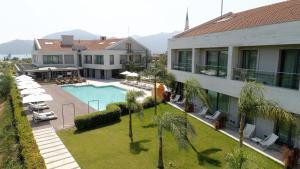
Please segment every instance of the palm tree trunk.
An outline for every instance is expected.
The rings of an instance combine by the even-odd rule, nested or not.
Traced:
[[[131,110],[129,110],[129,135],[131,143],[133,142],[133,138],[132,125],[132,119]]]
[[[187,138],[187,131],[188,119],[188,115],[186,111],[185,112],[185,135]]]
[[[245,119],[245,115],[246,114],[242,113],[240,119],[240,127],[239,131],[240,139],[240,147],[243,147],[243,143],[244,137],[243,135],[244,131]]]
[[[156,105],[157,101],[156,90],[156,74],[154,77],[154,101],[155,99],[154,108],[155,109],[154,114],[157,115],[157,103]]]
[[[158,169],[164,169],[163,156],[163,145],[162,132],[162,128],[160,125],[159,134],[159,151],[158,166],[157,165]]]

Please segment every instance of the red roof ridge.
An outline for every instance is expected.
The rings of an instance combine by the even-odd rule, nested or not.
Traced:
[[[267,25],[289,22],[300,20],[300,0],[289,0],[280,2],[250,9],[243,11],[235,13],[231,13],[231,12],[213,19],[174,36],[173,38],[188,37],[220,32],[224,32],[226,31],[242,29],[260,26]],[[231,16],[232,18],[225,20],[221,22],[215,22],[220,20],[223,18],[229,17]]]

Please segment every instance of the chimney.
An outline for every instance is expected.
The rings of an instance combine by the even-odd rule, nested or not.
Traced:
[[[73,39],[74,39],[73,35],[62,35],[61,38],[62,40],[61,45],[64,46],[72,46],[73,44]]]
[[[100,40],[106,40],[106,36],[102,36],[101,35]]]

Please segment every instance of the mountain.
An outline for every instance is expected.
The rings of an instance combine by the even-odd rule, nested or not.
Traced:
[[[180,32],[176,31],[175,32],[169,33],[160,33],[147,36],[141,36],[137,35],[131,36],[135,39],[142,44],[150,49],[152,53],[162,53],[166,52],[167,48],[167,43],[168,39]],[[10,53],[14,55],[17,54],[30,54],[32,49],[33,44],[33,40],[14,40],[4,43],[0,44],[0,54],[6,55]],[[74,38],[83,40],[98,39],[100,38],[100,35],[97,35],[83,30],[77,29],[73,30],[60,32],[55,33],[44,36],[43,38],[56,39],[60,39],[62,34],[63,35],[74,35]]]
[[[160,33],[152,35],[146,36],[140,36],[136,35],[132,36],[132,37],[145,46],[150,49],[152,53],[164,53],[167,51],[167,47],[168,39],[172,38],[172,37],[181,32],[175,31],[171,33]]]
[[[97,35],[83,30],[77,29],[73,29],[75,30],[65,31],[59,32],[47,35],[42,38],[55,39],[60,39],[61,37],[61,35],[74,35],[74,39],[89,40],[95,39],[99,39],[100,37],[100,35]]]
[[[0,44],[0,54],[30,54],[32,50],[33,45],[33,41],[31,40],[13,40],[8,42]]]

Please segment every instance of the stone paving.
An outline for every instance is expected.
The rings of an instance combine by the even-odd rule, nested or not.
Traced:
[[[79,165],[77,163],[72,156],[65,146],[59,138],[52,127],[47,128],[34,130],[33,129],[33,134],[35,138],[37,144],[40,151],[40,153],[44,159],[46,166],[47,169],[80,169]]]

